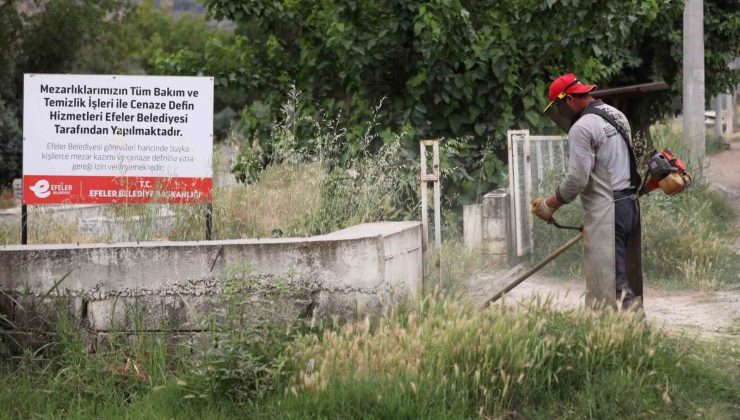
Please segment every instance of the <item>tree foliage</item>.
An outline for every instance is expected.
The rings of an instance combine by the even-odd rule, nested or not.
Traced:
[[[351,138],[362,136],[363,124],[374,112],[373,108],[384,99],[378,120],[388,131],[411,130],[414,138],[470,136],[468,155],[488,156],[492,150],[502,155],[506,130],[525,127],[543,132],[553,127],[542,115],[548,83],[557,75],[572,70],[582,79],[605,87],[666,79],[673,95],[680,95],[682,3],[669,0],[590,1],[586,0],[430,0],[281,0],[204,0],[209,12],[216,18],[232,20],[238,24],[237,35],[227,41],[211,42],[203,56],[186,50],[160,60],[159,72],[182,74],[203,73],[215,75],[219,89],[241,91],[246,105],[241,119],[249,135],[262,136],[265,128],[271,125],[292,82],[305,94],[304,110],[310,112],[315,105],[331,116],[341,115]],[[740,77],[726,68],[730,60],[740,54],[740,12],[737,1],[706,0],[707,96],[740,82]],[[664,94],[639,106],[638,130],[671,110],[672,99]],[[473,175],[485,164],[484,159],[458,161]]]
[[[235,86],[254,100],[269,101],[274,92],[280,96],[294,80],[298,88],[329,111],[343,111],[350,124],[366,118],[373,105],[386,96],[387,122],[396,127],[409,122],[421,136],[499,136],[513,126],[544,127],[540,111],[546,101],[544,93],[551,78],[565,71],[574,71],[583,79],[606,86],[663,79],[671,84],[675,93],[680,93],[682,3],[668,0],[632,1],[537,0],[481,1],[441,0],[380,0],[268,1],[204,0],[209,10],[216,18],[228,18],[240,24],[240,34],[227,45],[218,45],[204,57],[189,55],[174,57],[164,68],[183,71],[210,70],[221,76],[221,83]],[[737,2],[717,0],[706,2],[707,92],[709,96],[738,82],[738,74],[727,71],[727,64],[740,53],[740,9]]]
[[[217,40],[223,32],[208,27],[204,18],[184,14],[176,19],[163,10],[156,7],[151,0],[135,3],[124,0],[61,0],[30,2],[11,0],[0,3],[0,109],[0,185],[6,185],[21,172],[22,135],[21,130],[23,73],[89,73],[112,74],[152,74],[157,57],[185,50],[202,56],[208,40]]]
[[[88,0],[59,0],[47,2],[31,3],[26,2],[22,8],[19,1],[11,0],[0,3],[0,88],[0,181],[0,185],[7,185],[20,174],[22,162],[21,120],[23,80],[23,73],[60,73],[72,71],[80,50],[85,44],[95,43],[95,37],[106,29],[105,17],[120,6],[117,0],[92,1]]]

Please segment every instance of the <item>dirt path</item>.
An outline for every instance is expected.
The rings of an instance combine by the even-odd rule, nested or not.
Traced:
[[[740,340],[740,287],[724,291],[716,292],[687,291],[677,292],[656,291],[648,288],[645,293],[645,311],[648,322],[657,327],[675,333],[706,337],[724,337]],[[583,302],[585,287],[583,281],[561,281],[536,274],[511,291],[507,298],[509,302],[527,300],[538,294],[543,297],[550,296],[556,306],[566,309],[579,307]],[[740,141],[736,141],[731,144],[731,149],[714,155],[708,158],[708,175],[713,187],[722,192],[740,214]],[[505,286],[507,282],[504,278],[506,271],[478,276],[470,279],[468,286],[470,299],[477,304],[481,304],[496,292]],[[740,236],[735,239],[735,247],[740,259]],[[740,227],[740,215],[734,222]]]
[[[645,311],[648,322],[657,327],[674,332],[683,332],[689,335],[731,337],[740,339],[740,290],[733,290],[707,293],[698,291],[670,292],[660,292],[649,289],[645,293]],[[562,281],[543,276],[535,275],[510,292],[506,298],[509,302],[526,301],[536,295],[552,298],[555,306],[564,309],[575,309],[582,305],[585,288],[583,281]],[[482,275],[471,279],[469,296],[474,303],[481,304],[494,293],[502,288],[506,282],[501,280],[503,276],[494,274],[492,275]]]
[[[730,143],[730,150],[726,150],[711,156],[707,159],[708,167],[708,175],[713,187],[726,196],[738,213],[734,224],[740,228],[740,140],[735,136],[736,140]],[[740,254],[740,235],[735,239],[735,248]]]

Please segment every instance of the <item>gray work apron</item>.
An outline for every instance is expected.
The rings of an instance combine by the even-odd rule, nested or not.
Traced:
[[[583,212],[584,226],[584,272],[586,280],[586,307],[610,307],[617,310],[616,299],[616,270],[614,200],[608,170],[596,161],[585,189],[580,194]],[[642,305],[643,283],[641,264],[640,225],[633,234],[627,244],[625,254],[627,282],[637,299],[638,305]]]

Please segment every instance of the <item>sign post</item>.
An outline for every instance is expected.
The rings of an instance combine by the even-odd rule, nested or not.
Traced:
[[[21,238],[20,242],[23,246],[27,244],[27,221],[28,217],[27,210],[27,205],[25,204],[21,204]]]
[[[72,204],[171,203],[211,203],[213,136],[213,77],[132,76],[25,74],[24,81],[23,205]]]
[[[205,218],[206,230],[205,234],[206,240],[213,240],[212,213],[212,202],[207,202],[205,210]]]

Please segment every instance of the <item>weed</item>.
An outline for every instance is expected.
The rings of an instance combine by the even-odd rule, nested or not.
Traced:
[[[252,293],[257,279],[251,276],[250,264],[241,262],[229,268],[219,279],[219,297],[207,314],[192,313],[194,320],[191,326],[196,330],[203,331],[207,341],[192,348],[193,353],[199,354],[189,364],[189,371],[179,384],[188,397],[209,400],[224,396],[239,404],[250,403],[273,391],[281,379],[286,356],[284,352],[287,344],[301,330],[300,324],[292,326],[278,317],[261,316],[254,311],[255,301]],[[275,292],[265,297],[279,302],[286,289],[277,286]]]
[[[442,244],[442,249],[436,249],[430,244],[426,254],[424,263],[427,276],[424,287],[427,292],[437,290],[449,295],[458,296],[465,292],[465,280],[470,278],[474,273],[484,267],[485,263],[482,259],[481,249],[470,249],[465,245],[457,241],[447,241]]]
[[[484,311],[433,293],[392,312],[387,318],[322,329],[255,322],[244,315],[250,303],[244,292],[249,286],[249,264],[236,264],[221,281],[226,302],[218,316],[203,317],[211,336],[206,351],[185,354],[165,336],[150,335],[136,327],[130,336],[115,333],[108,346],[90,355],[73,317],[61,314],[52,344],[39,351],[0,361],[0,377],[8,386],[0,387],[0,403],[7,417],[139,418],[180,417],[235,418],[470,418],[488,417],[531,418],[572,417],[578,418],[643,417],[673,418],[706,415],[716,418],[731,417],[740,405],[737,391],[740,363],[734,342],[705,343],[669,337],[650,329],[632,314],[600,313],[589,311],[555,311],[548,300],[533,300],[516,307],[501,305]]]
[[[300,368],[284,395],[275,397],[257,409],[265,417],[279,415],[284,418],[370,418],[401,417],[405,418],[542,417],[630,417],[646,415],[671,416],[694,413],[696,401],[719,400],[731,407],[740,402],[731,389],[736,380],[715,369],[696,370],[706,362],[693,360],[691,349],[696,344],[668,338],[650,329],[632,314],[600,313],[589,311],[558,312],[546,301],[530,301],[517,309],[501,306],[483,312],[457,302],[432,295],[418,302],[414,311],[397,313],[373,328],[369,322],[361,322],[315,336],[308,336],[291,347]],[[692,393],[699,385],[703,387],[701,393]]]

